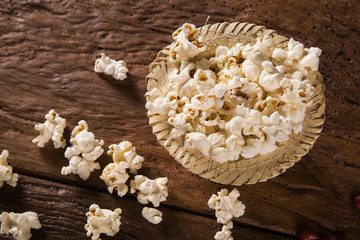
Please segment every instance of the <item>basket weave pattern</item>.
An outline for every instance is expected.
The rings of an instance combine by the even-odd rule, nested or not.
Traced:
[[[249,184],[253,184],[257,182],[263,182],[270,178],[275,177],[284,172],[307,154],[320,134],[325,118],[325,105],[324,86],[322,83],[322,77],[320,73],[310,71],[308,78],[315,88],[314,94],[311,99],[314,103],[307,108],[306,114],[303,124],[303,131],[298,134],[291,134],[289,141],[278,143],[278,148],[273,152],[263,155],[259,155],[250,159],[240,158],[237,160],[224,163],[219,163],[203,155],[197,150],[185,149],[181,140],[169,137],[172,126],[167,123],[168,115],[148,114],[149,122],[158,141],[170,154],[177,161],[192,172],[217,183],[236,185]],[[239,42],[247,43],[252,40],[267,35],[273,38],[275,47],[287,50],[288,38],[277,34],[274,30],[269,30],[264,27],[253,24],[236,22],[230,23],[225,22],[211,25],[207,25],[200,28],[200,35],[208,44],[208,48],[213,43],[213,50],[220,45],[233,45]],[[167,92],[166,86],[167,74],[171,67],[167,60],[169,52],[169,46],[158,52],[156,59],[150,66],[150,74],[146,77],[148,90],[149,91],[154,88],[158,88],[163,93]]]

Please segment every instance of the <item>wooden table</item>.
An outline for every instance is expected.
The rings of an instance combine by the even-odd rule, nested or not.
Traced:
[[[310,0],[294,1],[281,0],[267,1],[153,1],[149,0],[133,1],[15,1],[3,0],[0,5],[0,150],[8,149],[10,153],[8,160],[20,177],[16,188],[6,185],[0,189],[0,211],[22,212],[31,210],[37,212],[43,227],[39,230],[33,230],[33,239],[89,239],[84,228],[86,221],[85,213],[93,202],[104,208],[114,209],[118,207],[123,209],[121,231],[112,239],[179,239],[210,240],[221,227],[215,220],[214,211],[207,207],[209,196],[223,188],[231,190],[232,186],[220,185],[192,174],[176,162],[157,142],[148,123],[144,95],[146,91],[145,77],[148,73],[148,66],[160,50],[171,42],[171,33],[186,21],[202,26],[210,15],[209,23],[228,21],[252,22],[270,28],[287,37],[293,37],[308,46],[319,46],[322,50],[320,70],[324,77],[327,101],[326,113],[327,117],[322,134],[308,155],[285,173],[264,183],[237,187],[246,206],[245,216],[234,219],[233,239],[296,239],[296,232],[306,229],[335,238],[340,233],[351,239],[360,239],[360,209],[355,209],[352,201],[355,196],[360,194],[360,126],[359,95],[360,49],[359,1],[336,1],[326,0],[319,2]],[[103,181],[99,179],[100,171],[95,171],[86,182],[75,175],[61,176],[60,169],[68,164],[63,149],[54,149],[51,143],[40,149],[30,141],[39,134],[33,127],[37,122],[44,122],[44,116],[52,107],[67,120],[66,140],[79,120],[86,120],[97,138],[105,140],[105,149],[111,144],[126,140],[132,141],[138,151],[146,159],[140,173],[152,178],[168,176],[169,197],[159,208],[164,214],[163,222],[158,225],[149,224],[141,215],[142,205],[137,202],[134,195],[129,194],[122,198],[109,194]],[[93,71],[94,62],[102,51],[113,58],[126,60],[129,70],[128,79],[121,82]],[[102,168],[112,160],[105,153],[99,160]],[[1,234],[0,239],[13,239]]]

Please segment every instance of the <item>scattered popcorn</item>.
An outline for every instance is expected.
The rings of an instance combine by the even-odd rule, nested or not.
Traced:
[[[100,239],[99,237],[101,233],[105,234],[108,236],[113,236],[119,232],[121,223],[121,215],[122,211],[119,207],[113,211],[106,209],[101,209],[97,204],[92,204],[89,209],[90,211],[86,213],[87,218],[87,224],[84,226],[87,231],[87,236],[94,240]]]
[[[152,208],[144,207],[142,211],[142,216],[151,223],[153,224],[157,224],[161,222],[162,220],[162,212],[154,208]]]
[[[240,201],[236,199],[240,196],[240,194],[238,190],[234,188],[229,194],[227,189],[222,189],[217,195],[213,194],[209,200],[208,205],[210,208],[215,210],[215,215],[217,218],[217,222],[229,226],[228,224],[232,225],[231,220],[233,217],[237,217],[242,216],[245,212],[245,205]]]
[[[126,170],[129,166],[130,165],[126,162],[121,162],[117,163],[111,163],[107,165],[104,169],[100,178],[105,181],[105,182],[108,187],[108,190],[111,194],[116,187],[117,191],[117,192],[120,197],[124,196],[127,193],[128,189],[127,185],[125,184],[129,177],[129,175],[126,171]]]
[[[81,120],[72,132],[70,142],[72,146],[67,148],[65,152],[65,157],[69,159],[69,166],[62,168],[61,173],[63,175],[67,175],[72,173],[79,175],[81,179],[86,180],[95,169],[100,169],[100,164],[94,161],[101,156],[104,151],[102,147],[105,141],[96,139],[93,133],[88,131],[88,126],[85,120]]]
[[[47,142],[51,139],[52,139],[55,148],[64,148],[66,145],[66,141],[63,137],[63,133],[64,129],[66,126],[66,121],[65,119],[60,117],[58,113],[57,113],[52,109],[45,115],[46,121],[42,124],[36,124],[34,128],[41,133],[40,134],[39,136],[32,140],[32,142],[37,144],[38,147],[44,147]]]
[[[112,76],[113,77],[118,80],[123,80],[127,78],[127,74],[128,70],[126,67],[126,63],[122,60],[116,61],[108,57],[103,53],[101,53],[101,58],[100,58],[96,60],[94,68],[95,72],[100,73],[105,73]]]
[[[137,174],[137,170],[138,170],[142,167],[142,163],[144,160],[144,158],[136,153],[136,148],[134,147],[133,146],[131,142],[127,141],[123,141],[117,145],[115,144],[110,145],[109,148],[108,155],[112,156],[114,163],[117,163],[124,162],[128,163],[128,168],[130,169],[130,173],[133,174]]]
[[[7,158],[9,155],[8,151],[7,150],[3,150],[0,156],[0,188],[3,186],[4,182],[5,182],[11,186],[14,187],[17,185],[18,178],[18,174],[14,173],[13,174],[13,169],[9,164],[8,166]]]
[[[220,163],[236,160],[240,158],[251,158],[275,151],[281,142],[287,141],[292,134],[299,134],[302,130],[307,107],[312,104],[311,98],[314,93],[314,88],[308,79],[309,71],[318,71],[320,48],[305,48],[303,44],[292,39],[288,43],[288,50],[276,48],[270,36],[256,39],[256,42],[247,44],[239,43],[230,48],[226,46],[217,46],[214,55],[207,58],[201,58],[200,52],[206,51],[206,45],[202,43],[196,27],[191,24],[185,24],[173,34],[175,41],[170,47],[169,61],[172,65],[168,74],[168,87],[161,90],[154,88],[146,94],[148,114],[167,115],[169,125],[171,129],[170,136],[184,142],[184,148],[192,148]],[[220,133],[222,137],[217,141],[209,141],[210,134]]]
[[[222,228],[222,230],[216,233],[216,235],[214,237],[215,240],[233,240],[233,237],[232,239],[231,234],[232,234],[229,227],[225,225]]]
[[[154,207],[158,207],[160,204],[160,202],[165,201],[167,196],[168,196],[168,190],[166,185],[168,180],[167,177],[159,178],[152,180],[151,180],[146,177],[142,175],[136,175],[134,179],[135,180],[131,180],[130,185],[131,189],[131,193],[136,193],[134,192],[138,191],[137,200],[142,204],[147,204],[150,202],[152,203]]]
[[[41,225],[38,219],[38,215],[34,212],[28,211],[30,212],[19,213],[7,212],[3,212],[0,216],[1,225],[1,229],[0,233],[3,234],[12,234],[13,238],[17,240],[26,240],[30,239],[32,235],[31,232],[31,228],[37,229],[41,229]]]

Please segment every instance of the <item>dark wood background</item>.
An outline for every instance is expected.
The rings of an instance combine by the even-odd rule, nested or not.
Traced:
[[[306,0],[298,1],[279,0],[269,1],[153,1],[149,0],[119,1],[102,0],[84,1],[6,1],[0,1],[0,150],[8,149],[10,153],[8,160],[20,177],[16,189],[6,185],[0,189],[0,211],[22,212],[31,210],[37,212],[43,227],[39,230],[33,230],[33,239],[89,239],[84,228],[86,221],[85,213],[93,202],[104,208],[114,209],[118,207],[123,209],[121,231],[112,239],[180,239],[209,240],[222,228],[216,222],[213,211],[206,206],[210,195],[225,187],[230,190],[234,187],[216,184],[193,174],[182,167],[159,145],[153,135],[146,115],[144,95],[146,91],[145,77],[148,73],[148,66],[159,51],[171,42],[171,33],[186,21],[202,26],[210,15],[209,23],[228,21],[252,22],[276,30],[280,34],[303,42],[307,47],[318,46],[323,50],[320,66],[326,88],[327,105],[326,110],[327,119],[322,134],[308,155],[285,173],[264,183],[237,187],[246,206],[245,216],[234,219],[233,239],[296,239],[296,233],[304,229],[331,236],[346,235],[348,239],[360,239],[360,209],[355,209],[352,199],[360,193],[360,123],[359,98],[360,44],[359,1]],[[135,196],[129,194],[122,198],[108,194],[104,182],[99,179],[100,171],[95,171],[87,181],[83,181],[75,175],[64,176],[60,174],[61,167],[68,164],[68,160],[63,157],[64,149],[54,149],[51,143],[42,149],[30,142],[39,133],[32,127],[39,122],[44,122],[44,115],[53,108],[68,121],[65,135],[67,139],[79,120],[85,119],[97,138],[104,139],[106,148],[111,144],[126,140],[133,142],[139,154],[145,157],[144,168],[139,172],[151,178],[168,176],[169,198],[159,207],[164,215],[163,222],[158,225],[149,224],[141,215],[142,205],[137,202]],[[93,71],[94,62],[102,51],[112,58],[125,60],[129,69],[128,79],[121,82]],[[105,154],[100,159],[102,168],[112,159]],[[12,239],[1,234],[0,239]]]

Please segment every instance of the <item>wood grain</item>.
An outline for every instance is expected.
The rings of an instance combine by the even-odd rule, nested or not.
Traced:
[[[238,187],[241,197],[247,208],[244,216],[235,220],[237,224],[253,226],[260,237],[268,230],[295,236],[297,231],[304,228],[334,236],[337,232],[343,232],[351,239],[357,239],[360,234],[360,211],[352,205],[352,198],[360,193],[360,130],[360,88],[360,59],[358,47],[360,43],[359,2],[325,0],[318,3],[309,0],[299,1],[251,1],[245,2],[219,1],[206,2],[184,1],[124,1],[114,2],[104,1],[54,1],[50,2],[28,1],[1,1],[0,9],[0,149],[9,149],[9,162],[17,172],[34,178],[34,187],[38,178],[45,179],[50,189],[52,184],[62,183],[64,188],[75,189],[104,196],[100,205],[111,206],[112,201],[124,201],[106,194],[104,183],[98,178],[100,171],[94,172],[88,181],[83,182],[76,176],[60,176],[61,167],[69,163],[63,156],[64,150],[54,149],[50,143],[43,149],[38,149],[31,141],[37,134],[32,125],[44,121],[44,114],[53,108],[69,122],[65,134],[66,139],[79,120],[85,119],[97,138],[104,139],[106,148],[111,144],[126,140],[132,141],[146,160],[140,173],[153,178],[166,175],[169,179],[169,197],[165,204],[175,214],[193,213],[188,219],[195,218],[192,223],[208,222],[208,217],[214,215],[206,203],[210,195],[225,187],[199,177],[182,168],[157,142],[151,131],[146,115],[144,95],[146,91],[145,77],[148,73],[148,67],[159,50],[170,43],[172,32],[185,21],[201,26],[210,15],[209,23],[227,21],[252,22],[270,28],[287,37],[293,37],[308,46],[319,46],[323,51],[320,68],[326,86],[327,116],[323,132],[308,155],[285,173],[265,183]],[[102,51],[113,58],[125,60],[130,70],[128,79],[123,82],[116,81],[110,77],[93,72],[93,63]],[[7,204],[14,199],[5,199],[8,194],[18,190],[7,187],[1,189],[1,210],[25,211],[27,204],[31,205],[32,188],[24,183],[21,203],[16,201],[11,209]],[[55,231],[59,238],[72,236],[60,230],[62,224],[54,220]],[[159,229],[158,239],[166,239],[170,231],[166,229]],[[112,159],[104,154],[100,160],[102,168]],[[213,232],[195,228],[189,235]],[[51,216],[51,208],[42,210],[45,216]],[[75,210],[81,216],[87,205]],[[76,220],[78,225],[72,234],[80,230],[80,220]],[[72,221],[73,216],[68,214],[64,221]],[[130,203],[133,199],[129,198],[129,211],[135,211]],[[174,216],[172,224],[180,224]],[[95,199],[89,195],[88,204]],[[133,218],[132,223],[142,225]],[[44,235],[42,239],[54,239]],[[184,225],[183,230],[191,225]]]
[[[20,176],[19,185],[16,189],[7,186],[0,190],[0,210],[5,211],[22,212],[30,210],[37,212],[42,226],[41,230],[32,230],[33,235],[32,239],[64,239],[64,236],[70,240],[88,239],[84,226],[87,220],[85,214],[92,203],[96,202],[102,208],[111,209],[122,208],[120,232],[113,237],[113,238],[101,235],[101,239],[142,239],[146,240],[155,239],[164,239],[165,235],[167,239],[200,240],[207,240],[212,238],[215,233],[221,229],[221,225],[216,223],[215,218],[210,218],[196,215],[160,206],[159,210],[163,212],[163,221],[157,225],[151,224],[141,216],[141,211],[144,206],[131,199],[112,196],[108,194],[44,180],[24,176]],[[258,230],[236,225],[232,231],[232,236],[236,239],[274,239],[285,240],[290,238],[271,233],[259,232]],[[12,239],[10,238],[4,238],[1,235],[1,239]]]

